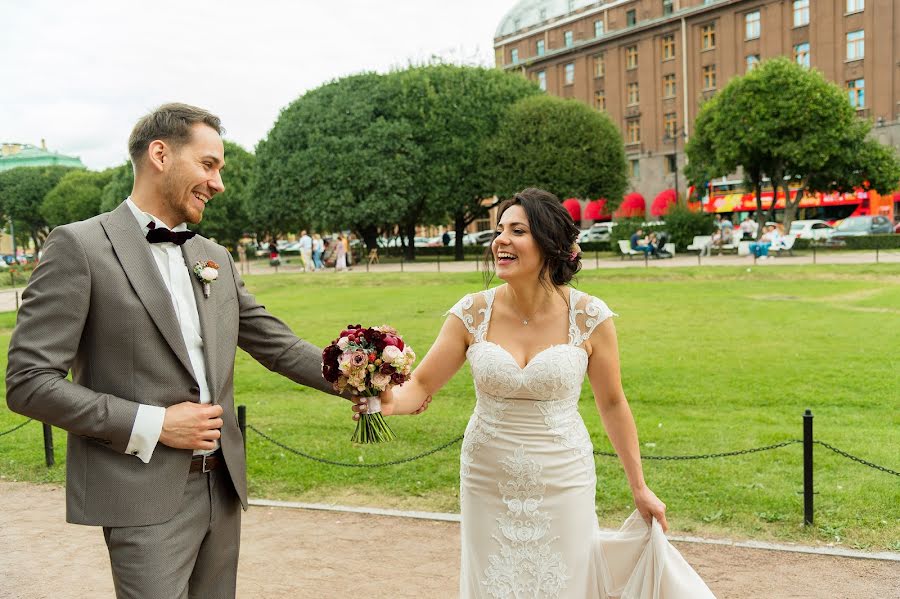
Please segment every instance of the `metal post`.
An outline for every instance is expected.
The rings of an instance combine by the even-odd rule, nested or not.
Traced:
[[[439,274],[440,272],[441,255],[439,252],[437,255],[437,270]]]
[[[18,289],[15,292],[15,302],[16,310],[17,312],[20,306]]]
[[[698,266],[701,266],[701,258],[702,250],[700,250],[697,255],[698,261]]]
[[[649,252],[643,252],[644,255],[645,267],[649,267]]]
[[[599,269],[599,250],[595,249],[595,268]]]
[[[876,243],[876,264],[880,263],[879,262],[879,246],[877,242]]]
[[[813,416],[810,409],[806,409],[803,418],[803,463],[804,485],[804,525],[812,525],[814,520],[813,495]]]
[[[401,255],[400,263],[401,267],[401,272],[404,272],[404,257],[405,256]]]
[[[239,405],[237,408],[238,425],[241,432],[244,444],[244,448],[245,456],[246,457],[247,448],[246,431],[246,405]]]
[[[45,460],[47,467],[52,467],[55,463],[53,444],[52,429],[51,425],[44,423],[43,426],[43,436],[44,444]]]
[[[814,243],[810,245],[812,245],[813,255],[813,264],[817,264],[816,251],[817,244]]]

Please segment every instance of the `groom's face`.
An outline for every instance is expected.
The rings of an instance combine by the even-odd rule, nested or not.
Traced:
[[[179,221],[195,224],[200,222],[207,203],[215,195],[225,190],[221,175],[221,171],[224,166],[224,148],[220,135],[212,128],[204,124],[194,124],[191,140],[173,152],[171,162],[165,173],[162,190],[165,202],[170,211]]]

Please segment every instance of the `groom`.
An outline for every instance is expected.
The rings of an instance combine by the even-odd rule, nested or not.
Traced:
[[[11,410],[67,430],[67,522],[103,526],[118,598],[234,598],[239,547],[241,508],[248,508],[244,448],[234,408],[233,372],[236,347],[241,347],[264,366],[299,383],[331,394],[335,393],[321,375],[321,350],[295,336],[285,324],[270,314],[247,292],[226,249],[187,230],[187,224],[199,223],[210,199],[225,189],[220,172],[225,165],[220,119],[205,110],[184,104],[165,104],[138,121],[128,141],[135,177],[132,195],[111,212],[54,229],[45,242],[41,260],[25,292],[8,353],[7,402]],[[195,263],[205,267],[203,282],[194,270]]]

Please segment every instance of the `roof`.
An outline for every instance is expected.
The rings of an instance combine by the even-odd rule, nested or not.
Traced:
[[[495,34],[495,38],[505,37],[514,33],[528,29],[537,25],[575,12],[587,6],[604,4],[604,1],[592,0],[520,0],[501,20]]]
[[[4,150],[0,156],[0,172],[22,166],[38,167],[43,166],[57,165],[80,168],[86,168],[78,157],[69,156],[54,152],[29,144],[2,144]]]

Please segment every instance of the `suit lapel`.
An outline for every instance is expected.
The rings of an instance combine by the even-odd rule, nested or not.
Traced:
[[[173,305],[171,295],[162,278],[147,241],[142,235],[133,214],[127,204],[123,202],[112,212],[107,220],[101,222],[111,242],[114,251],[133,289],[166,341],[185,368],[196,380]]]
[[[204,252],[203,242],[196,236],[183,244],[182,251],[186,265],[189,271],[200,323],[204,357],[206,364],[206,376],[213,402],[217,404],[216,391],[216,364],[214,360],[216,344],[216,327],[214,306],[219,305],[214,301],[215,295],[215,282],[210,285],[210,298],[204,297],[202,284],[193,272],[193,265],[199,261],[205,261],[209,259],[208,255]]]

